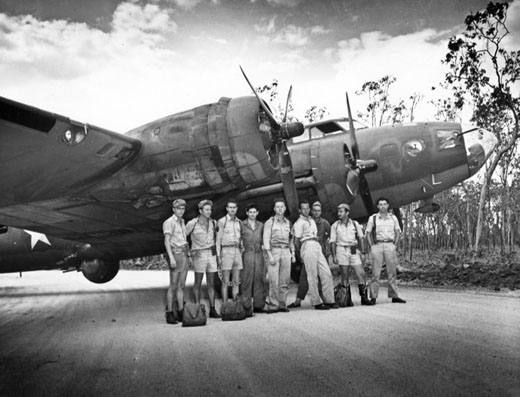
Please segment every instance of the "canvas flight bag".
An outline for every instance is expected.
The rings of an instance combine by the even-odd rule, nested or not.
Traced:
[[[246,312],[244,308],[244,303],[242,299],[232,300],[233,301],[228,300],[227,302],[222,303],[221,308],[221,316],[223,321],[235,321],[244,320],[246,317]]]
[[[241,301],[244,309],[246,318],[249,317],[253,317],[253,308],[252,299],[241,296],[240,296],[236,299]]]
[[[335,302],[341,307],[347,307],[348,298],[348,294],[347,287],[346,287],[340,283],[334,288],[334,294]]]
[[[183,314],[183,322],[182,326],[185,327],[202,326],[206,325],[207,320],[205,307],[203,304],[199,304],[190,302],[186,302],[184,305]]]

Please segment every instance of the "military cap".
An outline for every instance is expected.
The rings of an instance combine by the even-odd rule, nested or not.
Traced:
[[[350,210],[350,208],[348,204],[342,203],[338,205],[337,208],[340,209],[342,208],[346,210]]]
[[[206,205],[208,205],[212,206],[213,204],[214,203],[210,200],[203,200],[198,203],[198,208],[201,209]]]
[[[322,205],[320,201],[315,201],[312,205],[312,207],[317,206],[319,206],[321,209]]]
[[[175,199],[172,203],[172,207],[186,206],[186,201],[182,199]]]

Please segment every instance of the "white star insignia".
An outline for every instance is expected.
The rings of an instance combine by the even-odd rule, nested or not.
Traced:
[[[51,246],[51,244],[45,234],[27,230],[24,229],[25,232],[31,236],[31,251],[35,246],[37,244],[39,240],[40,241]]]

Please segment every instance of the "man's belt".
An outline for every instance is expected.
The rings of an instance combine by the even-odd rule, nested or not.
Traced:
[[[271,248],[289,248],[289,245],[287,244],[273,244],[272,243]]]
[[[348,248],[352,247],[357,246],[357,244],[354,244],[350,245],[338,245],[336,246],[344,248]]]
[[[191,250],[193,251],[199,251],[212,250],[216,247],[214,246],[210,246],[212,247],[202,248],[197,248]]]
[[[392,243],[394,242],[393,238],[392,240],[376,240],[376,244],[381,243]]]
[[[301,242],[304,243],[310,241],[314,241],[319,242],[318,238],[313,238],[315,237],[306,239],[303,241]]]
[[[172,253],[177,254],[183,253],[187,253],[188,251],[188,245],[183,245],[185,246],[178,247],[172,246]]]
[[[237,248],[239,247],[239,243],[235,243],[237,244],[233,244],[221,245],[221,248]]]

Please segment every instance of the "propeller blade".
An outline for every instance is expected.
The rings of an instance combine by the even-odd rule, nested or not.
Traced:
[[[376,211],[370,191],[368,183],[366,178],[365,175],[362,175],[359,182],[359,188],[361,197],[366,210],[369,215],[370,215],[376,212]]]
[[[298,198],[291,158],[288,150],[286,141],[283,141],[280,146],[279,158],[280,168],[280,173],[285,197],[287,201],[289,211],[292,216],[298,215]]]
[[[292,85],[291,85],[289,90],[286,103],[284,116],[282,122],[282,123],[286,123],[287,119],[288,110],[290,101],[291,100],[292,92]]]
[[[272,126],[277,129],[280,129],[280,126],[276,120],[273,115],[265,104],[261,99],[254,87],[251,83],[241,66],[239,66],[242,73],[244,77],[251,89],[254,94],[257,98],[263,110],[266,114]]]
[[[357,195],[359,190],[360,174],[360,170],[358,169],[350,169],[347,173],[346,184],[347,190],[349,195],[350,195],[347,200],[348,204],[351,204],[354,200]]]
[[[353,158],[354,161],[359,159],[359,152],[355,131],[352,114],[349,101],[348,93],[346,91],[346,99],[347,107],[349,122],[350,133],[351,147],[352,154],[354,159]]]

